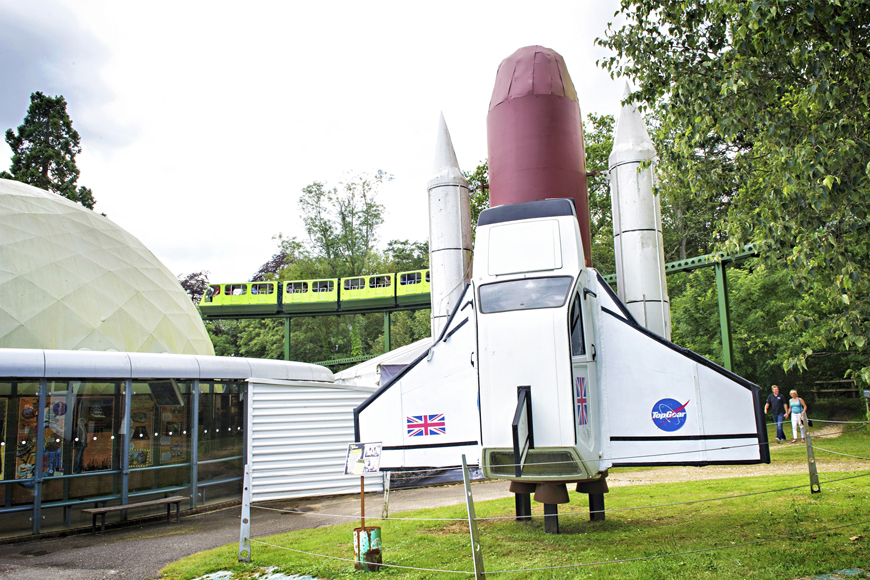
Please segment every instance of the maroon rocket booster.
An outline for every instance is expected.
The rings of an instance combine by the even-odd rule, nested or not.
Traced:
[[[586,263],[591,268],[591,240],[582,121],[576,92],[562,57],[553,50],[539,46],[520,48],[500,64],[487,116],[490,207],[553,198],[574,198],[578,217]]]

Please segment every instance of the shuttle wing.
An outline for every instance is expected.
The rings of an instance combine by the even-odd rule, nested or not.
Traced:
[[[480,420],[478,399],[477,348],[477,324],[473,290],[469,284],[438,338],[426,352],[377,391],[354,411],[356,440],[364,442],[383,442],[381,465],[382,469],[399,468],[454,467],[461,464],[461,455],[465,454],[469,464],[479,464]]]
[[[615,466],[739,464],[771,462],[759,387],[701,356],[662,338],[643,327],[634,320],[599,274],[597,278],[599,308],[596,316],[599,373],[602,379],[602,414],[605,444],[604,454]]]

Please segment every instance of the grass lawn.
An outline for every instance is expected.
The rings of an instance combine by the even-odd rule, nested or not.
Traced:
[[[507,519],[479,521],[485,566],[490,578],[611,578],[672,580],[677,577],[712,579],[755,578],[762,579],[799,578],[851,568],[870,570],[870,460],[866,470],[855,473],[827,471],[823,474],[830,479],[863,473],[869,476],[843,481],[852,488],[822,480],[822,494],[809,494],[808,475],[778,475],[614,488],[606,497],[606,522],[589,522],[585,498],[571,492],[572,504],[560,506],[560,535],[544,534],[542,518],[526,524]],[[384,563],[445,570],[472,571],[465,506],[403,512],[400,517],[455,518],[459,521],[424,521],[368,520],[382,528]],[[327,579],[359,578],[372,573],[356,572],[350,562],[323,559],[253,543],[253,564],[237,563],[237,543],[187,557],[166,567],[162,572],[169,579],[188,579],[219,570],[233,570],[237,578],[272,565],[284,571]],[[351,531],[359,522],[258,538],[271,544],[343,558],[352,558]],[[870,433],[858,429],[836,438],[813,440],[820,447],[860,457],[870,457]],[[474,575],[394,569],[383,569],[377,574],[387,579],[466,578]],[[477,518],[513,516],[513,498],[476,503]],[[796,444],[773,453],[773,463],[806,463],[805,447]],[[576,567],[497,574],[493,572],[572,565]],[[793,487],[797,489],[725,499],[721,498]],[[687,505],[665,505],[696,500],[713,500]],[[533,512],[542,514],[542,505],[533,503]],[[815,457],[834,457],[817,451]]]

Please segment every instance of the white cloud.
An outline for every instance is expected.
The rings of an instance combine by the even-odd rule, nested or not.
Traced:
[[[215,281],[249,278],[275,251],[274,233],[304,236],[296,205],[300,189],[315,180],[333,181],[348,170],[384,169],[396,177],[381,194],[387,211],[381,239],[424,239],[428,233],[425,185],[431,169],[438,112],[444,111],[462,169],[471,170],[486,157],[486,112],[498,63],[519,47],[538,43],[562,53],[574,80],[583,112],[616,113],[622,89],[593,63],[605,53],[592,42],[605,28],[618,3],[608,2],[552,2],[541,8],[518,2],[416,4],[405,2],[272,3],[170,2],[129,3],[96,1],[67,5],[32,1],[13,11],[33,34],[20,42],[31,43],[61,30],[62,49],[12,57],[26,71],[45,63],[58,93],[66,95],[74,121],[82,135],[81,184],[92,187],[100,210],[143,241],[175,273],[210,270]],[[62,68],[51,72],[58,53],[81,51],[75,67],[86,65],[87,74],[65,74]],[[0,99],[0,118],[19,124],[23,113]],[[33,88],[19,86],[24,104]],[[13,10],[0,0],[0,16]]]

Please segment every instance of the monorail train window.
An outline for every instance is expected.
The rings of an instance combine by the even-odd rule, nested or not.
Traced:
[[[345,279],[343,285],[344,290],[359,290],[365,288],[365,279],[361,278],[355,278],[351,279]]]
[[[564,304],[573,280],[572,276],[558,277],[523,279],[488,284],[480,287],[480,309],[482,313],[490,313],[519,310],[560,307]]]
[[[304,293],[308,292],[308,282],[291,282],[286,284],[286,293],[293,294],[300,293]]]
[[[312,283],[312,292],[330,292],[334,291],[334,285],[333,281],[318,281]]]
[[[232,285],[225,285],[224,291],[225,295],[230,296],[234,296],[243,295],[247,293],[247,284],[234,284]]]
[[[427,270],[425,275],[426,279],[426,282],[429,283],[430,281],[430,271]]]
[[[213,285],[208,287],[204,300],[207,304],[208,303],[212,302],[214,297],[215,296],[220,294],[220,285]]]
[[[582,317],[582,305],[580,295],[576,293],[569,316],[570,326],[570,337],[572,356],[578,356],[585,355],[585,344]]]
[[[369,288],[386,288],[391,286],[391,278],[388,276],[375,276],[369,278]]]
[[[264,283],[260,284],[251,284],[251,294],[270,294],[274,293],[274,285],[270,283]]]
[[[400,285],[408,285],[419,284],[422,282],[422,278],[421,273],[417,272],[418,273],[401,274],[400,279]]]

